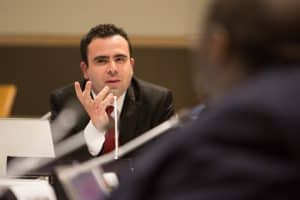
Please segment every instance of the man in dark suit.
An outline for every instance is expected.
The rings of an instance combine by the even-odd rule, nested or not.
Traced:
[[[300,95],[299,91],[300,77],[300,22],[300,1],[288,0],[283,1],[271,0],[224,0],[220,1],[216,0],[211,2],[203,34],[197,55],[201,58],[196,70],[197,74],[195,82],[205,87],[211,96],[211,100],[207,110],[196,120],[176,131],[169,132],[159,138],[159,142],[149,146],[136,157],[135,173],[129,177],[124,173],[118,189],[112,194],[112,199],[251,199],[300,199],[299,187],[300,183],[299,171],[300,167]]]
[[[80,82],[75,83],[76,89],[73,84],[52,92],[50,98],[52,118],[53,122],[59,118],[59,114],[66,108],[74,110],[71,115],[73,124],[67,128],[72,129],[63,139],[84,129],[84,134],[87,145],[68,156],[69,160],[83,161],[103,153],[102,147],[105,142],[105,134],[109,121],[109,117],[105,110],[112,102],[113,96],[117,96],[118,100],[119,129],[120,137],[120,145],[125,143],[166,120],[174,114],[173,98],[171,92],[167,89],[144,81],[133,76],[134,59],[132,56],[132,48],[128,37],[124,30],[111,24],[101,24],[94,27],[82,38],[80,46],[82,60],[80,64],[85,80]],[[75,88],[77,93],[78,99],[76,98]]]
[[[101,24],[92,28],[82,39],[80,44],[81,58],[82,60],[80,64],[85,80],[75,83],[75,89],[73,84],[60,88],[52,92],[50,97],[52,128],[54,136],[56,142],[64,142],[64,139],[68,140],[74,135],[82,131],[84,136],[82,139],[85,145],[59,158],[39,171],[43,172],[48,171],[59,165],[82,162],[103,154],[103,147],[105,144],[110,115],[106,113],[106,108],[112,104],[113,96],[117,97],[119,125],[119,144],[122,145],[161,123],[171,117],[174,113],[173,97],[171,91],[162,87],[139,79],[133,75],[134,59],[132,55],[132,48],[129,38],[124,30],[111,24]],[[128,171],[132,168],[133,156],[129,155],[125,159],[121,159],[113,166],[107,167],[107,171],[111,171],[118,172],[119,166],[125,166]],[[65,199],[64,193],[57,181],[56,177],[53,177],[53,184],[59,199]]]

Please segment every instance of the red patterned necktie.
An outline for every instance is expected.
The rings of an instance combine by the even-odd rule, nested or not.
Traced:
[[[112,123],[113,125],[106,131],[105,136],[105,140],[103,146],[103,153],[107,153],[115,149],[115,132],[114,121],[112,117],[111,116],[112,111],[113,113],[114,108],[113,106],[109,106],[106,108],[106,112],[108,116],[113,123]]]

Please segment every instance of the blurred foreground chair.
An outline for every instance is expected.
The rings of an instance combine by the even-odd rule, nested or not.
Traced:
[[[11,84],[0,84],[0,117],[9,117],[11,112],[15,97],[17,89],[15,85]]]

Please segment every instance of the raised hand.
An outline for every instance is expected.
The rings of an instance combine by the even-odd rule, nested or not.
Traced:
[[[97,95],[94,99],[92,99],[91,94],[91,89],[92,85],[91,81],[87,81],[85,88],[82,92],[79,82],[76,81],[74,85],[75,85],[75,89],[77,97],[81,103],[88,114],[93,124],[97,129],[102,131],[106,129],[109,123],[109,118],[106,112],[107,105],[108,106],[113,104],[113,95],[110,91],[109,87],[105,86]]]

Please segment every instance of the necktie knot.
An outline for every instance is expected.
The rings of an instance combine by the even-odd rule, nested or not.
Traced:
[[[112,106],[108,106],[106,109],[106,113],[109,115],[111,115],[112,111],[113,113],[114,107]]]

